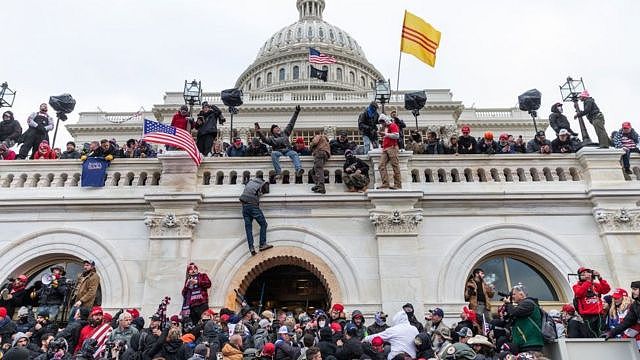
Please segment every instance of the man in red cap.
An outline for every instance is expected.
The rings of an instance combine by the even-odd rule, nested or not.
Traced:
[[[231,146],[228,147],[226,152],[228,157],[242,157],[246,156],[246,152],[247,148],[242,142],[243,141],[239,138],[235,138]]]
[[[470,127],[465,125],[461,129],[462,134],[458,139],[458,154],[474,154],[478,153],[478,149],[477,140],[472,136],[470,136]]]
[[[584,110],[582,112],[576,104],[577,112],[574,117],[575,118],[586,116],[589,121],[595,129],[597,135],[600,148],[609,148],[609,137],[605,128],[605,121],[604,116],[589,93],[586,90],[579,94],[579,98],[583,103]]]
[[[587,333],[587,329],[582,318],[577,314],[573,305],[569,304],[565,304],[562,308],[561,315],[563,321],[565,325],[566,333],[566,338],[583,338],[588,337]]]
[[[26,295],[27,295],[26,286],[28,282],[28,278],[22,274],[16,277],[8,286],[6,290],[3,290],[3,293],[7,292],[6,299],[0,300],[0,304],[6,308],[8,318],[13,318],[14,313],[16,308],[19,308],[23,306],[27,300]]]
[[[294,148],[295,151],[301,156],[308,156],[312,155],[312,154],[309,148],[305,144],[304,138],[302,137],[297,137],[295,141]]]
[[[103,309],[99,306],[94,306],[91,311],[89,315],[89,323],[80,330],[80,334],[79,339],[74,349],[73,348],[74,353],[80,350],[84,341],[92,336],[96,330],[103,322]]]
[[[579,279],[577,283],[573,285],[573,289],[577,306],[577,312],[583,319],[589,330],[589,337],[596,338],[600,336],[606,325],[602,315],[603,311],[603,306],[601,296],[608,293],[611,289],[607,281],[602,278],[598,272],[581,266],[577,271]]]
[[[0,307],[0,345],[7,344],[11,344],[11,336],[18,331],[16,325],[7,314],[7,309],[4,307]]]
[[[260,354],[260,359],[263,360],[273,360],[273,359],[275,352],[275,346],[273,343],[269,342],[264,345],[264,346]]]
[[[630,122],[623,122],[620,130],[616,131],[613,137],[613,143],[616,148],[623,149],[625,153],[621,156],[621,160],[623,164],[624,172],[628,174],[632,174],[633,173],[630,168],[630,156],[632,152],[640,153],[640,149],[638,147],[639,138],[638,135],[632,127]]]
[[[329,322],[332,323],[339,323],[342,328],[346,322],[346,315],[344,312],[344,306],[341,304],[337,303],[332,306],[332,307],[329,314]]]

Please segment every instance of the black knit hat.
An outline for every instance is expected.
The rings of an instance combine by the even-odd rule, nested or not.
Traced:
[[[630,287],[633,288],[640,288],[640,281],[632,281]]]
[[[272,124],[270,130],[270,132],[273,132],[274,128],[278,127],[278,125],[276,124]]]

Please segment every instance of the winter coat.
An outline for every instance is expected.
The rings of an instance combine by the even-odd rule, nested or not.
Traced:
[[[179,339],[167,343],[162,335],[150,353],[152,354],[151,358],[163,358],[166,360],[185,360],[190,357],[186,352],[185,346],[183,342]]]
[[[387,353],[386,355],[385,351],[379,352],[375,351],[370,343],[365,342],[361,344],[363,353],[360,357],[361,360],[385,360],[387,357]]]
[[[541,150],[542,146],[547,145],[551,148],[551,143],[550,141],[546,139],[542,142],[538,141],[539,140],[535,138],[533,139],[532,139],[527,143],[526,150],[527,153],[540,153],[540,148]]]
[[[149,158],[153,158],[157,157],[157,153],[156,152],[150,144],[146,143],[144,144],[139,144],[137,148],[134,150],[133,157],[136,158],[143,158],[141,157]],[[115,151],[110,149],[109,151],[112,155],[115,154]]]
[[[144,360],[151,360],[153,356],[152,351],[154,351],[154,347],[158,341],[160,337],[153,334],[150,329],[145,329],[139,333],[140,337],[139,338],[139,342],[138,349],[142,356],[140,357]]]
[[[254,157],[261,156],[269,156],[269,151],[266,145],[259,142],[258,144],[248,146],[246,152],[246,156],[250,156]]]
[[[247,183],[242,194],[239,199],[242,203],[255,205],[258,206],[259,204],[259,198],[264,194],[269,193],[269,183],[260,178],[254,178]]]
[[[422,332],[417,335],[417,337],[420,341],[420,345],[416,346],[417,358],[430,359],[435,356],[435,354],[432,348],[432,342],[430,334],[426,332]]]
[[[15,160],[17,155],[16,154],[13,150],[9,149],[7,149],[4,154],[5,155],[0,156],[0,160]]]
[[[283,131],[282,131],[277,135],[271,132],[269,136],[264,135],[263,130],[257,130],[257,134],[260,138],[262,142],[271,146],[273,151],[280,151],[280,152],[288,150],[292,148],[290,141],[290,136],[294,127],[299,114],[299,110],[295,110],[289,122]]]
[[[414,308],[412,304],[408,303],[403,306],[403,308],[407,308],[407,307],[411,309],[411,311],[407,313],[407,315],[409,323],[417,329],[419,333],[424,331],[422,330],[424,330],[422,323],[418,321],[416,317],[415,316]]]
[[[0,120],[0,142],[8,141],[11,144],[17,142],[20,137],[22,133],[22,128],[17,120],[13,119],[13,115],[11,115],[11,119],[7,120]]]
[[[63,338],[67,341],[69,352],[73,352],[78,343],[80,336],[81,329],[82,329],[89,323],[85,320],[76,320],[69,323],[62,331],[58,332],[55,336],[56,339]]]
[[[636,325],[640,324],[640,299],[636,299],[631,305],[623,321],[613,329],[610,332],[609,336],[616,336],[622,333],[626,330]]]
[[[188,131],[189,131],[190,127],[192,124],[187,116],[183,116],[179,111],[173,115],[171,123],[171,126],[182,129]]]
[[[586,98],[583,102],[583,111],[581,111],[577,112],[577,116],[582,117],[582,116],[586,116],[588,120],[592,121],[593,120],[595,119],[597,115],[601,113],[600,109],[599,109],[594,100],[592,97],[588,97],[590,98]]]
[[[208,290],[211,286],[211,282],[207,274],[200,272],[196,274],[197,278],[197,285],[201,293],[201,298],[193,300],[187,298],[187,303],[189,307],[192,307],[203,304],[208,304]],[[190,289],[187,285],[187,281],[185,279],[185,285],[184,285],[181,293],[183,297],[189,296]]]
[[[344,360],[359,359],[362,354],[363,354],[362,343],[360,339],[356,337],[353,337],[344,341],[343,346],[338,346],[335,356],[338,360]]]
[[[478,153],[478,146],[477,141],[474,137],[470,136],[460,136],[458,139],[458,153],[461,154],[474,154]]]
[[[301,148],[295,146],[294,145],[293,150],[297,152],[299,156],[311,156],[312,154],[311,149],[310,151],[309,147],[304,146]]]
[[[550,125],[555,132],[557,134],[561,129],[565,129],[570,130],[570,124],[566,116],[559,112],[557,104],[554,104],[551,108],[551,113],[549,116],[549,121]]]
[[[226,153],[228,157],[242,157],[246,156],[247,148],[244,144],[240,146],[242,147],[238,148],[234,145],[230,145],[227,149]]]
[[[223,348],[222,351],[223,356],[223,360],[243,360],[243,351],[235,347],[229,343],[226,343]],[[295,360],[298,358],[294,359]]]
[[[444,154],[444,145],[440,140],[436,139],[435,141],[427,141],[424,145],[423,143],[424,149],[424,154]]]
[[[93,269],[88,272],[83,272],[79,274],[76,284],[76,293],[74,301],[79,301],[82,303],[82,307],[92,308],[94,304],[97,293],[98,286],[100,285],[100,278],[94,267]]]
[[[211,104],[211,109],[206,113],[203,109],[197,114],[198,118],[202,118],[202,124],[196,124],[197,132],[197,137],[214,134],[218,132],[217,126],[219,119],[224,119],[220,110],[217,106]]]
[[[386,342],[390,343],[391,349],[387,359],[391,360],[396,355],[402,352],[409,354],[414,359],[416,355],[416,351],[414,341],[415,336],[418,334],[418,330],[410,324],[407,315],[404,311],[398,311],[393,317],[392,322],[392,326],[383,332],[365,337],[364,341],[371,342],[375,336],[379,336]]]
[[[42,141],[38,147],[38,151],[37,151],[32,155],[34,155],[34,159],[57,159],[57,155],[56,154],[51,148],[48,143],[49,142]]]
[[[566,338],[586,338],[590,337],[589,335],[589,331],[587,327],[582,318],[578,315],[573,315],[567,322],[567,329]]]
[[[512,342],[522,351],[528,348],[535,347],[542,347],[544,343],[541,330],[542,326],[542,314],[540,308],[534,299],[530,298],[526,298],[516,305],[510,303],[506,305],[507,314],[513,319],[512,330]]]
[[[631,129],[630,133],[629,134],[625,134],[623,133],[623,129],[618,130],[613,137],[613,143],[615,148],[623,148],[623,143],[622,138],[625,137],[633,140],[633,142],[637,145],[639,141],[639,137],[637,133],[634,129]]]
[[[297,360],[301,353],[301,348],[290,342],[286,342],[280,339],[275,342],[275,349],[276,347],[275,356],[274,360]]]
[[[366,108],[365,111],[360,114],[358,120],[358,128],[360,132],[363,136],[367,136],[372,142],[378,141],[378,136],[377,129],[379,118],[379,113],[376,111],[373,117],[369,116]]]
[[[488,154],[490,155],[500,153],[500,147],[499,147],[497,142],[493,140],[489,141],[484,138],[479,141],[478,145],[478,149],[479,153],[484,154]]]
[[[367,331],[368,335],[371,335],[379,333],[384,331],[389,328],[389,325],[387,324],[379,325],[375,323],[373,323],[373,324],[368,327],[367,326]]]
[[[63,276],[56,280],[57,286],[53,287],[54,283],[53,282],[47,285],[43,285],[38,292],[38,301],[39,305],[58,305],[62,304],[67,291],[66,278]]]
[[[61,153],[60,159],[78,159],[82,156],[81,155],[78,151],[73,150],[75,151],[65,151]]]
[[[132,326],[127,327],[129,328],[123,329],[119,327],[114,329],[111,333],[109,337],[109,341],[126,341],[127,346],[131,346],[131,340],[134,335],[138,334],[138,330]]]
[[[503,144],[499,142],[498,141],[498,146],[499,150],[498,153],[503,154],[512,154],[516,153],[516,151],[515,144],[511,144],[508,142],[506,142]]]
[[[360,171],[364,176],[368,178],[369,176],[369,166],[362,160],[354,156],[355,157],[348,158],[346,159],[342,169],[346,172],[348,168],[350,168],[354,169],[353,174],[356,170],[360,170]]]
[[[328,356],[334,356],[337,350],[337,346],[333,340],[332,332],[329,327],[325,327],[321,329],[320,328],[319,332],[319,341],[317,346],[320,350],[323,359],[327,359]]]
[[[579,146],[577,142],[573,139],[569,137],[567,137],[566,141],[561,141],[560,138],[557,138],[552,141],[551,144],[552,153],[563,153],[562,149],[566,149],[565,153],[575,153],[577,150]]]
[[[598,282],[584,281],[580,281],[573,286],[574,295],[578,302],[576,310],[580,315],[597,315],[601,314],[603,310],[603,306],[601,298],[601,295],[606,294],[611,290],[610,286],[603,278]]]
[[[331,154],[331,150],[328,138],[323,133],[315,135],[310,144],[310,148],[314,156],[321,153],[325,153],[328,160]]]
[[[473,278],[469,278],[466,284],[465,293],[465,301],[469,301],[469,309],[476,311],[478,307],[478,288],[477,284]],[[495,294],[493,289],[488,284],[483,281],[482,283],[483,285],[481,291],[483,291],[484,296],[485,300],[485,306],[488,311],[491,311],[491,304],[490,300]]]
[[[4,344],[11,343],[11,335],[12,335],[17,332],[16,324],[7,316],[0,320],[0,332],[1,342],[0,344]]]
[[[348,140],[343,142],[338,139],[332,139],[330,142],[330,147],[331,155],[344,155],[344,154],[346,150],[350,150],[355,151],[357,147],[357,145],[353,142],[348,141]]]

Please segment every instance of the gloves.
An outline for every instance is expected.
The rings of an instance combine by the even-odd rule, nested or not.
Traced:
[[[610,333],[612,332],[607,332],[601,336],[604,337],[604,340],[607,341],[610,339],[614,338],[614,336]]]
[[[114,157],[112,157],[114,156],[110,154],[104,157],[104,159],[108,161],[112,161]]]
[[[80,160],[84,162],[87,158],[87,155],[82,155],[80,158]]]
[[[301,108],[300,105],[296,105],[295,110],[296,112],[300,112]]]

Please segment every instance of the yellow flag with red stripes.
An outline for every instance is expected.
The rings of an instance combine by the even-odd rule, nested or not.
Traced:
[[[401,52],[410,54],[434,68],[436,57],[436,51],[439,46],[441,37],[441,33],[428,23],[419,17],[405,10],[405,14],[403,23],[401,39]]]

